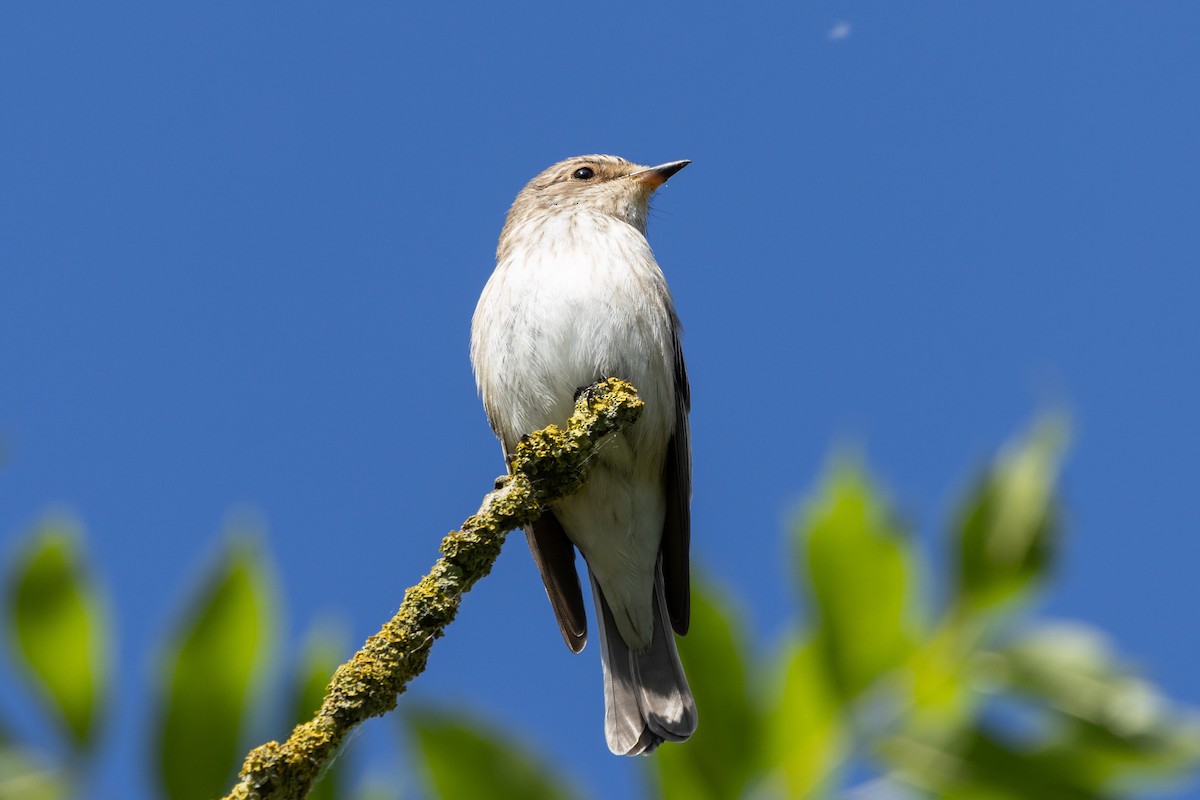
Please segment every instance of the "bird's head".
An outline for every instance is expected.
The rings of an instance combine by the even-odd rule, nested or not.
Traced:
[[[567,159],[548,168],[531,180],[518,195],[509,213],[506,229],[539,215],[574,210],[582,210],[605,214],[626,221],[644,233],[650,196],[672,176],[691,162],[687,160],[672,161],[653,167],[642,166],[612,155],[586,155]]]

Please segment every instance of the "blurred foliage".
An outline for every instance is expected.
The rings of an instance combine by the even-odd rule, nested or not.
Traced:
[[[74,525],[63,520],[46,520],[33,531],[23,551],[14,560],[6,585],[6,612],[9,640],[20,657],[20,662],[37,686],[76,749],[83,750],[91,746],[100,715],[103,696],[107,687],[106,670],[109,639],[106,610],[83,564],[79,535]]]
[[[158,774],[165,796],[173,800],[205,800],[223,795],[241,761],[244,726],[249,712],[247,701],[265,649],[265,640],[271,625],[265,568],[251,547],[240,541],[232,545],[190,605],[191,610],[178,629],[163,666],[159,702],[160,713],[155,738]]]
[[[885,496],[859,465],[839,462],[809,498],[789,536],[795,577],[806,593],[807,625],[796,624],[766,655],[746,636],[749,626],[735,603],[702,575],[695,581],[690,634],[679,645],[703,721],[687,744],[664,746],[645,761],[653,795],[668,800],[722,800],[726,798],[931,797],[964,800],[1130,797],[1156,782],[1188,779],[1200,762],[1200,725],[1127,665],[1101,632],[1078,623],[1039,621],[1028,612],[1061,550],[1061,523],[1055,487],[1065,436],[1063,424],[1048,420],[1003,452],[966,493],[948,533],[947,573],[937,584]],[[348,655],[345,639],[327,626],[314,629],[286,675],[264,676],[276,618],[267,563],[246,539],[233,538],[181,615],[160,660],[152,753],[162,795],[171,800],[217,796],[228,788],[250,738],[248,728],[265,718],[262,685],[281,686],[288,720],[270,726],[268,737],[279,737],[315,711],[335,666]],[[85,794],[87,760],[103,730],[111,638],[104,594],[89,573],[73,526],[55,520],[36,526],[4,574],[6,648],[61,729],[65,755],[33,751],[0,726],[0,799],[63,800]],[[529,746],[468,714],[423,706],[401,713],[429,797],[575,799],[582,794]],[[352,786],[342,757],[328,770],[310,796],[319,799],[391,800],[397,788],[375,781]]]
[[[71,788],[68,780],[62,771],[41,763],[39,758],[14,746],[11,742],[0,742],[0,800],[64,800],[71,796]]]
[[[698,585],[692,599],[691,613],[693,622],[689,635],[690,647],[680,653],[695,693],[712,699],[705,709],[705,737],[695,736],[688,747],[661,748],[656,757],[659,767],[658,786],[661,797],[671,800],[738,797],[758,768],[761,737],[758,715],[751,700],[747,659],[749,644],[743,636],[744,629],[729,604],[719,600],[714,592]]]
[[[1066,430],[1061,422],[1050,419],[1004,451],[973,485],[950,532],[950,573],[939,588],[921,580],[928,570],[886,499],[861,468],[847,462],[836,465],[805,505],[791,536],[796,579],[808,592],[811,624],[791,630],[768,657],[759,656],[743,634],[748,628],[733,603],[702,578],[694,583],[692,631],[679,644],[702,722],[689,743],[663,746],[645,762],[653,776],[656,796],[670,800],[721,798],[930,797],[966,800],[1094,799],[1126,797],[1154,782],[1188,777],[1200,763],[1200,729],[1194,716],[1174,706],[1119,661],[1101,633],[1080,624],[1029,620],[1028,605],[1048,580],[1061,535],[1055,487]],[[482,728],[459,724],[462,738],[441,740],[442,753],[423,748],[424,757],[446,760],[466,751],[465,739],[483,736]],[[435,781],[430,795],[448,800],[478,796]],[[945,596],[940,608],[923,607],[922,599]]]
[[[528,748],[512,741],[511,736],[466,715],[450,713],[443,709],[416,708],[404,715],[421,758],[432,794],[438,797],[487,798],[494,800],[571,800],[577,796],[544,760],[537,759]]]

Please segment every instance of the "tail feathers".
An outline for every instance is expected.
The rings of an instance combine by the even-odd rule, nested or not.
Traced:
[[[660,569],[654,587],[654,630],[650,646],[643,652],[632,652],[619,633],[610,608],[593,575],[591,580],[597,613],[604,681],[606,738],[609,749],[617,755],[649,754],[664,741],[684,741],[694,732],[697,722],[695,704],[680,662],[671,627],[665,621],[668,617]]]

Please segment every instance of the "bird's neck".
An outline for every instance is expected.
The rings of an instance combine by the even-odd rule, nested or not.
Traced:
[[[644,210],[629,216],[603,213],[590,208],[565,206],[553,208],[538,214],[516,219],[510,217],[502,231],[497,250],[497,263],[501,263],[521,249],[560,249],[587,248],[601,242],[609,242],[612,236],[619,240],[631,237],[645,243],[646,215]]]

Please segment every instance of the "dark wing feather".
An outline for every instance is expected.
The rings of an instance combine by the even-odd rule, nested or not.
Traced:
[[[540,573],[566,645],[575,653],[581,652],[586,642],[587,624],[584,603],[577,571],[575,567],[575,549],[552,511],[546,510],[539,519],[525,529],[530,550]]]
[[[690,532],[691,467],[690,435],[688,417],[690,406],[690,389],[679,338],[679,327],[676,321],[674,328],[676,413],[674,434],[669,442],[664,467],[664,484],[666,495],[666,514],[661,548],[665,598],[672,627],[677,634],[684,635],[688,632],[690,617],[690,583],[689,560]]]
[[[547,509],[534,523],[524,528],[529,548],[540,574],[563,637],[571,652],[579,653],[587,642],[587,620],[581,587],[575,564],[575,549],[553,512]],[[508,447],[504,445],[505,459],[507,464]]]

